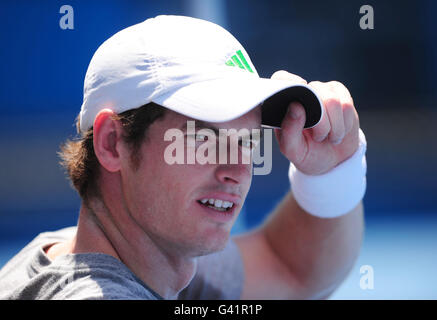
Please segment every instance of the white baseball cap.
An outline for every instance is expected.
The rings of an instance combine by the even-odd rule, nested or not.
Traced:
[[[108,108],[118,113],[137,108],[151,102],[158,104],[188,117],[209,122],[225,122],[240,117],[262,103],[262,125],[279,128],[289,104],[293,100],[301,102],[305,108],[307,118],[305,128],[313,127],[320,121],[323,111],[322,102],[309,86],[289,81],[260,78],[245,49],[229,32],[214,23],[194,18],[182,16],[158,16],[127,28],[117,33],[103,43],[94,54],[87,70],[84,83],[84,98],[80,113],[80,130],[82,134],[92,127],[96,116],[101,109]]]

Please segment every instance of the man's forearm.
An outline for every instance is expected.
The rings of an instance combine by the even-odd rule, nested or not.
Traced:
[[[263,226],[264,235],[272,249],[279,258],[285,264],[301,286],[303,298],[325,298],[335,290],[351,269],[358,255],[362,240],[364,226],[363,217],[363,207],[361,203],[350,212],[338,218],[323,219],[315,217],[304,211],[296,202],[291,192],[289,192]]]

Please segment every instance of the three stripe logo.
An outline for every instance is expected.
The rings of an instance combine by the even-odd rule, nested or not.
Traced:
[[[226,65],[231,66],[237,66],[242,69],[244,69],[252,73],[254,72],[247,61],[243,54],[241,50],[238,50],[235,55],[232,56],[226,63]]]

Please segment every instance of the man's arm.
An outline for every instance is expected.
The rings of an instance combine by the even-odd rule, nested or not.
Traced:
[[[328,297],[342,282],[352,267],[358,255],[363,233],[363,208],[361,203],[349,213],[338,218],[326,219],[317,218],[302,210],[289,192],[271,215],[263,226],[253,232],[236,237],[235,240],[240,249],[243,258],[245,277],[242,299],[323,299]]]
[[[250,233],[236,238],[236,243],[241,249],[245,272],[245,279],[242,298],[280,298],[315,299],[328,297],[347,275],[358,255],[363,233],[363,209],[361,203],[349,212],[339,212],[336,218],[320,218],[307,212],[298,205],[290,191],[263,225]],[[305,113],[302,104],[295,102],[291,103],[288,111],[281,125],[281,130],[275,130],[280,150],[299,172],[312,176],[324,175],[353,156],[358,149],[359,143],[359,119],[349,92],[345,86],[338,82],[333,81],[328,83],[312,82],[308,84],[319,96],[324,106],[325,111],[319,125],[304,131]],[[337,203],[341,200],[328,201],[335,192],[330,194],[330,183],[319,188],[326,198],[317,207],[317,215],[326,216],[333,213],[326,207],[326,203]],[[271,77],[275,79],[290,80],[307,84],[304,79],[280,70]],[[332,185],[339,186],[345,179],[331,174]],[[313,200],[304,195],[313,208],[318,200],[316,196]],[[345,189],[355,190],[351,185]],[[314,185],[307,191],[312,193]]]

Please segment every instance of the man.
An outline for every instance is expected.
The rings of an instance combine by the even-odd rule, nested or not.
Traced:
[[[106,41],[96,52],[87,71],[84,88],[84,100],[78,121],[80,140],[66,143],[61,153],[65,167],[82,200],[77,228],[41,234],[8,263],[0,272],[0,298],[16,299],[245,299],[249,298],[308,299],[327,298],[340,284],[351,268],[358,254],[363,230],[363,211],[361,202],[365,189],[365,142],[351,96],[346,88],[338,82],[310,82],[284,71],[276,72],[271,79],[261,79],[241,44],[226,31],[212,23],[187,17],[159,16],[121,31]],[[188,162],[169,164],[164,154],[171,143],[182,142],[187,155],[205,143],[205,132],[226,132],[225,141],[235,139],[239,141],[237,152],[242,156],[257,144],[256,138],[239,136],[242,129],[257,130],[262,125],[274,127],[281,151],[290,162],[290,180],[293,188],[263,224],[251,232],[229,239],[230,231],[242,207],[251,183],[252,163],[223,161],[204,164]],[[168,131],[179,129],[183,135],[167,138]],[[197,131],[193,134],[188,131],[189,121],[194,121]]]

